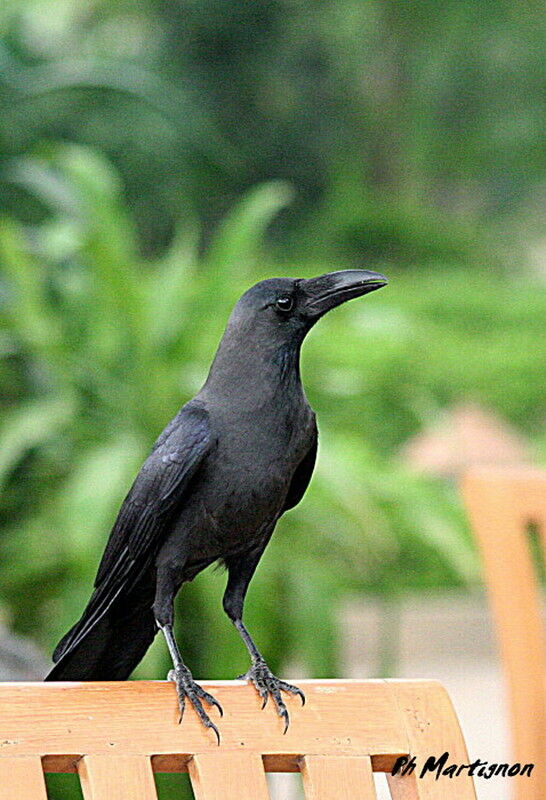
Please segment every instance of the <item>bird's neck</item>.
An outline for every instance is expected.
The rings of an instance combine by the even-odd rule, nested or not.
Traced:
[[[243,345],[227,338],[221,342],[212,365],[206,382],[200,394],[235,404],[241,409],[254,410],[262,409],[270,403],[278,403],[280,398],[286,398],[303,395],[300,374],[300,342],[280,343],[268,343],[267,347],[252,347],[249,342]]]

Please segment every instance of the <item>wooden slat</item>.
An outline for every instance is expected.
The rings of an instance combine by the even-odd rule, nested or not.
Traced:
[[[0,756],[0,800],[47,800],[47,793],[40,756],[6,757]]]
[[[306,800],[377,800],[373,778],[371,761],[370,757],[346,756],[336,757],[320,755],[309,755],[302,758],[301,769],[305,795]]]
[[[449,755],[449,764],[469,764],[469,758],[458,720],[447,692],[440,684],[430,682],[427,686],[411,681],[388,682],[393,698],[393,703],[400,709],[408,735],[408,754],[415,757],[418,768],[410,775],[399,777],[386,774],[393,800],[476,800],[473,780],[465,773],[453,778],[446,777],[436,780],[436,773],[429,772],[421,779],[419,773],[429,756],[440,757],[446,751]]]
[[[482,556],[485,578],[507,683],[511,715],[512,761],[536,764],[533,778],[512,778],[519,800],[543,800],[546,780],[546,647],[541,612],[542,603],[525,528],[531,522],[540,523],[543,547],[546,551],[546,472],[532,469],[504,469],[480,468],[466,474],[462,486],[463,496]]]
[[[262,759],[258,753],[242,753],[220,750],[215,753],[196,754],[190,761],[188,765],[193,789],[196,800],[269,800],[269,796]]]
[[[221,735],[221,748],[217,744],[215,736],[204,728],[193,709],[188,705],[182,724],[177,724],[179,716],[174,685],[170,682],[24,683],[0,684],[0,730],[7,743],[2,747],[5,755],[43,755],[46,769],[74,771],[74,754],[114,755],[134,753],[155,757],[163,770],[176,769],[194,753],[217,753],[225,750],[250,751],[265,754],[278,771],[293,771],[296,757],[309,753],[382,756],[407,752],[407,738],[401,718],[383,681],[320,680],[300,682],[308,700],[303,708],[298,697],[285,697],[291,721],[287,734],[283,736],[283,724],[271,704],[262,711],[260,698],[254,688],[245,682],[203,682],[203,687],[218,698],[224,709],[224,716],[218,723]],[[210,713],[216,719],[214,708]]]
[[[137,755],[119,755],[89,755],[82,758],[78,764],[78,770],[85,800],[157,800],[157,794],[150,759],[145,756]],[[32,800],[30,795],[26,800]]]

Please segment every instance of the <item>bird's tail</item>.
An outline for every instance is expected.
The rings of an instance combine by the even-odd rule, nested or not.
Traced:
[[[152,609],[153,594],[148,586],[144,591],[134,592],[123,598],[123,604],[115,602],[89,627],[88,609],[76,624],[61,640],[57,646],[53,658],[57,662],[45,678],[46,681],[79,681],[126,680],[144,655],[152,642],[157,630]],[[82,635],[78,635],[82,629],[86,632]]]

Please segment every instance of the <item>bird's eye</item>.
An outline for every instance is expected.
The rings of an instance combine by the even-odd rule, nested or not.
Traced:
[[[276,303],[276,307],[283,312],[287,312],[291,311],[294,305],[294,299],[290,296],[282,296],[277,299]]]

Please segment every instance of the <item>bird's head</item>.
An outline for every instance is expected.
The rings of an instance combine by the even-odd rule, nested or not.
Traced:
[[[309,279],[293,278],[277,278],[261,281],[245,292],[234,308],[229,325],[256,336],[262,332],[271,341],[291,341],[300,342],[317,320],[330,310],[351,299],[362,296],[386,285],[388,280],[381,274],[367,270],[353,269],[333,272]]]
[[[229,396],[240,404],[264,395],[264,385],[278,386],[279,374],[284,384],[295,377],[299,379],[299,348],[306,334],[320,317],[345,301],[364,295],[386,285],[387,280],[383,275],[366,270],[345,270],[325,274],[311,279],[278,278],[261,281],[245,292],[233,310],[202,392],[214,392]]]

